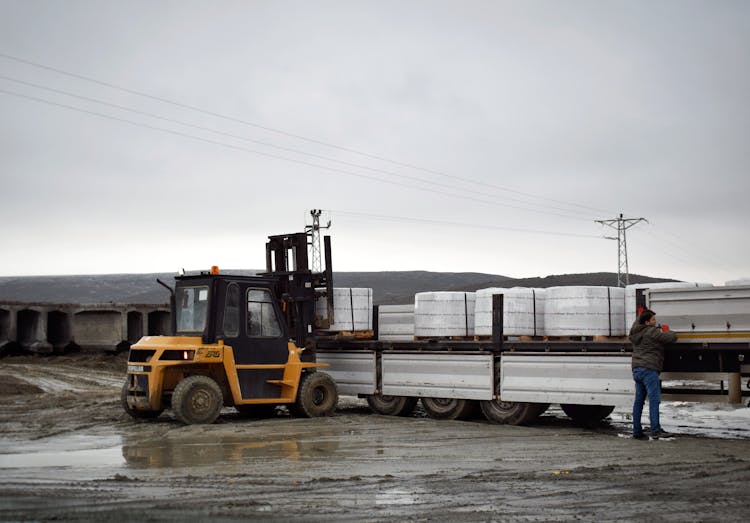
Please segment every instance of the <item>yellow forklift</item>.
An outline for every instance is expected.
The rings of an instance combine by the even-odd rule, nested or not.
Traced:
[[[319,369],[328,365],[316,363],[310,339],[317,328],[326,328],[333,320],[333,299],[329,236],[324,238],[326,266],[324,272],[314,273],[308,268],[308,233],[295,233],[270,237],[266,247],[266,272],[255,276],[223,275],[214,267],[210,272],[176,277],[174,289],[161,282],[171,292],[172,336],[145,336],[130,348],[127,377],[122,389],[122,406],[127,413],[138,419],[156,418],[168,407],[179,420],[187,424],[207,424],[216,421],[223,406],[233,406],[241,415],[261,417],[271,414],[277,405],[286,405],[292,414],[307,417],[332,415],[338,400],[335,380]],[[315,300],[327,296],[327,320],[315,320]]]

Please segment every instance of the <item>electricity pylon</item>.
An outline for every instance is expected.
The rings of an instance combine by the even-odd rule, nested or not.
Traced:
[[[320,242],[320,229],[328,229],[331,225],[330,219],[325,226],[321,227],[320,224],[320,217],[323,211],[319,209],[314,209],[309,212],[312,217],[312,225],[306,226],[306,232],[310,235],[311,255],[312,260],[311,269],[314,272],[320,272],[323,270],[322,263],[322,258]]]
[[[626,230],[641,222],[649,222],[644,218],[624,218],[621,212],[618,218],[606,220],[595,220],[596,223],[611,227],[617,230],[617,237],[604,236],[604,239],[618,240],[618,264],[617,283],[619,287],[624,287],[629,284],[629,273],[627,251]]]

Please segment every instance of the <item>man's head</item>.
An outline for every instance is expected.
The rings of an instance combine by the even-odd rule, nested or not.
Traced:
[[[656,325],[656,315],[652,310],[646,309],[641,312],[639,319],[639,324],[651,326]]]

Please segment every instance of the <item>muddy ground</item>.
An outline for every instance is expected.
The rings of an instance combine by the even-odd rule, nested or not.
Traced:
[[[482,420],[459,422],[432,420],[419,411],[408,419],[371,415],[362,400],[344,397],[335,416],[323,419],[294,419],[281,410],[271,419],[247,420],[227,408],[217,423],[209,426],[182,426],[167,411],[155,421],[134,422],[119,407],[119,390],[124,378],[125,356],[78,355],[48,358],[7,358],[0,360],[0,389],[3,405],[0,416],[0,521],[34,520],[231,521],[243,520],[368,521],[539,521],[562,520],[605,521],[639,520],[690,521],[746,521],[750,515],[750,430],[744,413],[734,419],[741,426],[717,433],[699,423],[686,423],[681,434],[679,420],[669,419],[678,435],[668,440],[636,441],[624,437],[630,426],[625,414],[616,412],[609,421],[595,427],[577,427],[553,408],[533,427],[497,426]]]

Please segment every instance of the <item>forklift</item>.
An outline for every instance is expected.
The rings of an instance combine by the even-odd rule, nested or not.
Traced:
[[[285,405],[293,415],[305,417],[330,416],[335,409],[338,399],[337,387],[331,376],[319,369],[328,365],[315,362],[313,335],[316,329],[327,328],[333,321],[333,291],[330,238],[325,236],[325,268],[323,272],[312,272],[308,266],[308,232],[270,236],[266,246],[266,272],[251,276],[221,274],[217,267],[197,275],[177,275],[174,289],[157,280],[171,292],[172,336],[144,336],[129,351],[126,381],[122,387],[121,402],[125,411],[135,419],[157,418],[166,408],[171,408],[176,418],[186,424],[209,424],[217,420],[223,406],[233,406],[242,416],[261,417],[272,415],[277,405]],[[315,302],[325,296],[327,302],[327,318],[315,318]]]

